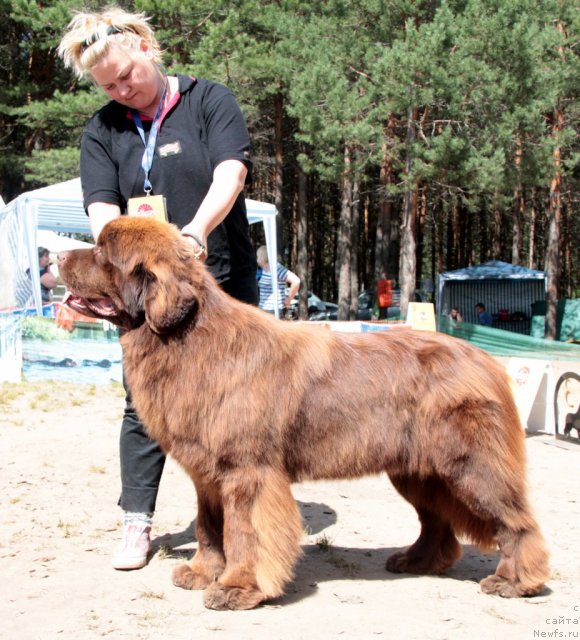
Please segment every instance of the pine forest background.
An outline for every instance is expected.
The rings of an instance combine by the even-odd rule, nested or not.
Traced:
[[[302,277],[303,287],[339,304],[339,318],[353,318],[358,291],[373,287],[383,271],[401,287],[403,313],[416,288],[430,288],[438,273],[494,259],[548,271],[548,338],[555,329],[555,301],[580,296],[579,250],[580,114],[580,12],[575,0],[308,0],[144,0],[117,4],[149,14],[164,50],[167,71],[187,73],[225,83],[236,95],[247,118],[253,144],[255,180],[247,196],[276,203],[281,259]],[[76,81],[57,58],[56,47],[74,9],[99,9],[102,4],[55,0],[0,0],[0,193],[6,201],[27,190],[79,176],[79,138],[85,121],[107,98],[88,83]]]

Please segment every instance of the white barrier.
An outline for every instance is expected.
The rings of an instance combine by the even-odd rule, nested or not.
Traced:
[[[21,382],[22,370],[22,343],[21,316],[9,312],[7,313],[0,313],[0,382]]]
[[[550,362],[543,360],[518,358],[514,357],[509,359],[506,369],[512,378],[514,395],[523,427],[529,432],[541,432],[555,435],[554,413],[553,402],[555,387],[555,380]]]

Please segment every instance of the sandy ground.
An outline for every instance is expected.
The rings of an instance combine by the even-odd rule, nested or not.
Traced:
[[[542,434],[527,438],[531,497],[552,554],[552,577],[545,592],[533,599],[507,600],[481,594],[477,582],[494,570],[498,559],[466,545],[463,557],[444,578],[389,574],[383,569],[386,556],[416,540],[418,523],[413,509],[394,492],[386,477],[328,483],[303,483],[293,488],[305,522],[304,556],[284,597],[248,612],[220,612],[204,609],[201,593],[181,590],[171,585],[171,568],[194,552],[193,521],[196,509],[194,488],[179,467],[169,460],[163,479],[154,526],[155,554],[146,569],[120,573],[110,568],[110,553],[118,541],[121,513],[116,504],[119,489],[118,434],[124,398],[119,385],[95,386],[48,383],[0,384],[0,475],[3,487],[0,510],[0,638],[30,640],[113,638],[139,640],[283,640],[400,638],[405,639],[481,639],[577,637],[580,632],[580,504],[578,496],[580,445]]]

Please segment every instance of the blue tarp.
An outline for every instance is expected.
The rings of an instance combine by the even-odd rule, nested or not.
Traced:
[[[547,277],[545,271],[536,270],[496,260],[494,260],[478,265],[470,266],[453,271],[441,273],[439,277],[448,280],[470,280],[493,279],[538,279],[543,280]]]

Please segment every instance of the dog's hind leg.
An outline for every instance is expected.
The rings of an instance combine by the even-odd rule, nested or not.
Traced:
[[[443,519],[441,515],[447,512],[442,503],[448,501],[446,489],[437,478],[420,478],[416,476],[390,476],[391,481],[400,494],[414,506],[418,514],[421,526],[419,538],[406,551],[393,554],[387,559],[386,570],[396,573],[429,574],[442,574],[461,556],[462,550],[449,521]]]
[[[189,563],[176,566],[173,571],[172,578],[174,584],[179,587],[187,589],[204,589],[222,574],[225,566],[225,559],[223,551],[223,508],[220,495],[217,487],[204,484],[198,479],[194,478],[197,493],[198,509],[196,520],[196,536],[198,545],[195,555]]]
[[[523,476],[510,483],[498,473],[493,479],[483,478],[484,473],[478,478],[463,476],[458,483],[464,503],[470,506],[472,517],[458,524],[458,528],[477,544],[487,546],[493,541],[499,546],[500,560],[494,574],[481,581],[480,585],[483,592],[508,597],[532,596],[539,593],[549,577],[548,554],[542,534],[528,504]],[[473,490],[477,485],[476,480],[480,482],[481,491]],[[483,534],[482,522],[490,535]]]
[[[205,593],[205,603],[208,608],[219,609],[251,609],[263,601],[282,595],[286,583],[292,578],[294,566],[300,553],[300,540],[302,533],[301,517],[286,476],[274,469],[239,469],[229,474],[222,487],[224,510],[224,550],[226,558],[226,569],[220,577],[208,587]]]
[[[482,592],[509,597],[531,596],[538,594],[549,577],[548,555],[543,538],[528,502],[525,475],[525,455],[523,433],[516,422],[511,429],[496,430],[497,437],[491,437],[486,441],[482,438],[478,446],[471,448],[471,453],[465,454],[465,449],[453,451],[450,443],[447,447],[447,461],[439,468],[455,500],[455,507],[450,514],[451,524],[456,533],[467,536],[478,546],[488,548],[497,544],[501,555],[495,574],[481,581]]]

